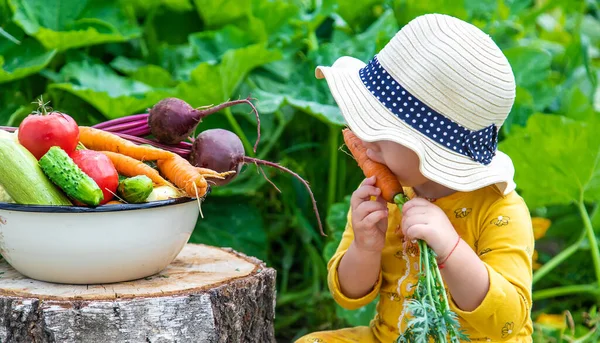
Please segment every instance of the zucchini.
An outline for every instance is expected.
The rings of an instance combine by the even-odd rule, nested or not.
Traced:
[[[95,181],[81,170],[64,150],[57,146],[53,146],[48,151],[38,162],[41,168],[51,181],[64,191],[71,198],[81,203],[92,206],[98,206],[104,197],[102,191]]]
[[[0,184],[16,204],[45,205],[63,205],[68,206],[72,205],[71,201],[46,177],[40,167],[36,158],[24,147],[11,137],[3,136],[0,139]]]
[[[0,203],[14,203],[13,199],[8,194],[0,184]]]
[[[123,180],[119,183],[118,189],[119,196],[129,203],[141,203],[145,202],[148,197],[153,190],[153,183],[151,179],[145,175],[138,175],[138,176],[127,178]]]

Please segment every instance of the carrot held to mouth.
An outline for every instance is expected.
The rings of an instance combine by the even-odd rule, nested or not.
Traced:
[[[398,179],[386,165],[376,162],[368,158],[366,150],[362,142],[349,128],[342,131],[346,146],[348,147],[352,155],[367,178],[376,176],[376,187],[380,189],[383,199],[390,203],[395,203],[401,209],[402,205],[409,199],[404,193],[402,186]]]

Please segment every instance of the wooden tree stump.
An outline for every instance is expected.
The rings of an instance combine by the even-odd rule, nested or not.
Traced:
[[[78,342],[92,343],[119,342],[165,343],[170,342],[192,343],[207,342],[275,342],[273,325],[275,313],[275,270],[267,267],[263,262],[228,249],[223,249],[197,244],[188,244],[171,264],[157,275],[136,281],[99,285],[71,285],[48,283],[29,279],[17,272],[4,261],[0,262],[0,343],[17,342],[37,343],[56,342],[65,343]]]

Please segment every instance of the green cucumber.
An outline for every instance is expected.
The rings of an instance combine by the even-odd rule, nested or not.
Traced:
[[[16,204],[41,205],[54,205],[71,206],[72,204],[68,197],[57,188],[46,176],[41,169],[36,158],[23,146],[15,139],[11,137],[0,136],[0,183],[6,192]]]
[[[57,146],[53,146],[48,151],[39,161],[40,166],[49,179],[66,193],[71,198],[84,204],[92,206],[97,206],[104,198],[102,191],[95,181],[81,170],[64,150]]]
[[[145,202],[148,197],[153,190],[153,184],[152,180],[148,177],[144,175],[138,175],[138,176],[127,178],[120,182],[118,188],[118,192],[119,196],[129,203],[141,203]]]

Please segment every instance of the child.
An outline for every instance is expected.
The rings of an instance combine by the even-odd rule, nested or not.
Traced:
[[[330,67],[317,67],[316,76],[325,79],[350,128],[366,145],[370,159],[387,165],[402,184],[410,199],[400,212],[396,206],[383,200],[373,178],[366,179],[352,195],[347,227],[337,251],[328,264],[328,285],[337,303],[348,309],[360,308],[379,296],[376,315],[369,326],[311,333],[296,342],[394,342],[405,329],[410,314],[403,311],[405,301],[412,293],[417,280],[419,253],[415,240],[422,239],[435,251],[447,291],[451,309],[458,315],[460,325],[472,342],[531,342],[532,324],[531,317],[532,254],[534,242],[530,214],[522,198],[515,192],[514,169],[508,156],[497,150],[497,133],[510,111],[515,97],[515,80],[508,61],[490,37],[471,24],[446,15],[430,14],[416,18],[400,30],[390,42],[367,65],[350,57],[341,57]]]

